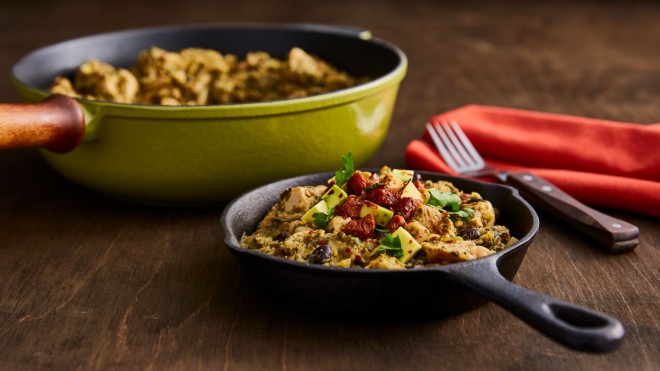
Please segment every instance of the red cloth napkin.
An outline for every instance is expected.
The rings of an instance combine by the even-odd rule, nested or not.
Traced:
[[[660,124],[642,125],[563,115],[487,106],[469,105],[432,117],[430,122],[456,121],[489,164],[497,169],[530,171],[546,179],[585,204],[631,211],[653,216],[660,216]],[[432,143],[429,135],[425,132],[422,140],[414,140],[407,146],[405,155],[408,168],[455,174],[443,161]]]

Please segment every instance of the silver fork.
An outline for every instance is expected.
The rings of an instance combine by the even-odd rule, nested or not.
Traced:
[[[489,167],[456,122],[452,121],[437,123],[427,123],[426,128],[445,163],[455,171],[461,174],[475,177],[489,175],[494,176],[502,182],[517,188],[529,202],[549,213],[569,222],[600,243],[599,246],[614,254],[634,249],[638,243],[639,229],[632,224],[605,214],[587,206],[540,177],[528,172],[513,172],[502,171]]]

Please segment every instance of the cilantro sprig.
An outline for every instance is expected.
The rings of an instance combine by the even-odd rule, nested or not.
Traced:
[[[432,206],[436,206],[448,211],[458,211],[460,208],[460,198],[458,195],[448,192],[444,192],[439,190],[431,189],[429,192],[430,196],[428,204]]]
[[[314,220],[314,225],[318,228],[325,229],[334,215],[334,208],[330,208],[327,213],[319,212],[312,214],[312,216]]]
[[[342,156],[342,160],[343,168],[335,172],[335,182],[338,186],[342,186],[348,181],[355,171],[353,159],[352,152],[348,152],[345,156]]]
[[[454,221],[458,220],[458,219],[462,220],[466,222],[474,218],[474,210],[470,208],[465,208],[458,211],[453,212],[453,211],[448,212],[451,220]]]
[[[434,206],[444,211],[448,212],[450,219],[453,221],[459,220],[468,221],[474,218],[474,210],[470,208],[465,208],[461,209],[460,206],[461,199],[458,195],[448,192],[444,192],[437,190],[429,190],[430,197],[428,203],[429,205]]]
[[[401,258],[404,252],[403,251],[400,238],[399,236],[395,237],[388,233],[379,241],[380,245],[378,247],[375,251],[376,253],[384,251],[389,255],[393,256],[397,258]]]

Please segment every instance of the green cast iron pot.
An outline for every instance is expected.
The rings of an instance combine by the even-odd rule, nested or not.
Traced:
[[[243,57],[249,51],[265,51],[275,57],[283,58],[292,47],[297,46],[356,76],[367,76],[371,81],[356,87],[310,97],[259,103],[199,106],[170,106],[123,104],[77,99],[77,103],[62,96],[53,96],[40,104],[4,105],[0,108],[0,132],[12,132],[13,140],[5,141],[4,147],[41,146],[44,158],[57,171],[71,180],[110,196],[144,203],[182,205],[208,205],[226,202],[243,191],[271,181],[302,174],[336,169],[342,155],[352,151],[357,167],[367,161],[377,150],[386,136],[400,83],[406,73],[407,59],[401,50],[383,41],[372,38],[368,32],[323,25],[232,24],[170,27],[132,30],[85,37],[41,48],[22,58],[13,68],[12,83],[25,102],[38,102],[50,96],[47,89],[55,76],[70,75],[84,61],[95,58],[115,66],[131,66],[140,51],[154,46],[175,51],[188,47],[209,48]],[[25,121],[41,123],[43,127],[31,131],[26,139],[16,141],[17,133],[26,126]],[[17,115],[23,118],[21,125],[7,126]],[[75,115],[84,116],[84,124],[75,124]],[[41,114],[35,119],[26,119],[34,112]],[[66,108],[68,113],[51,113]]]

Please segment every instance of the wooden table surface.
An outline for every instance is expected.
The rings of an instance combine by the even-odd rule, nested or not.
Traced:
[[[616,211],[610,213],[640,226],[640,243],[635,252],[614,256],[602,252],[558,220],[541,215],[541,229],[514,281],[524,287],[615,316],[624,324],[627,334],[619,349],[603,355],[572,351],[550,340],[491,302],[455,317],[408,323],[364,323],[327,318],[272,305],[252,287],[244,272],[224,248],[219,223],[221,208],[198,210],[139,206],[106,199],[67,181],[51,170],[34,150],[0,151],[0,368],[10,370],[35,369],[107,369],[346,370],[355,369],[540,370],[660,370],[660,249],[660,221],[649,217]],[[0,72],[0,102],[17,102],[8,77],[11,66],[27,51],[58,41],[89,34],[145,26],[208,22],[317,22],[361,26],[402,48],[409,57],[409,72],[402,85],[388,138],[370,164],[403,167],[405,144],[421,135],[424,121],[434,114],[472,102],[649,124],[660,121],[660,4],[656,2],[507,2],[361,1],[237,1],[231,2],[117,1],[107,2],[64,0],[4,2],[0,6]]]

